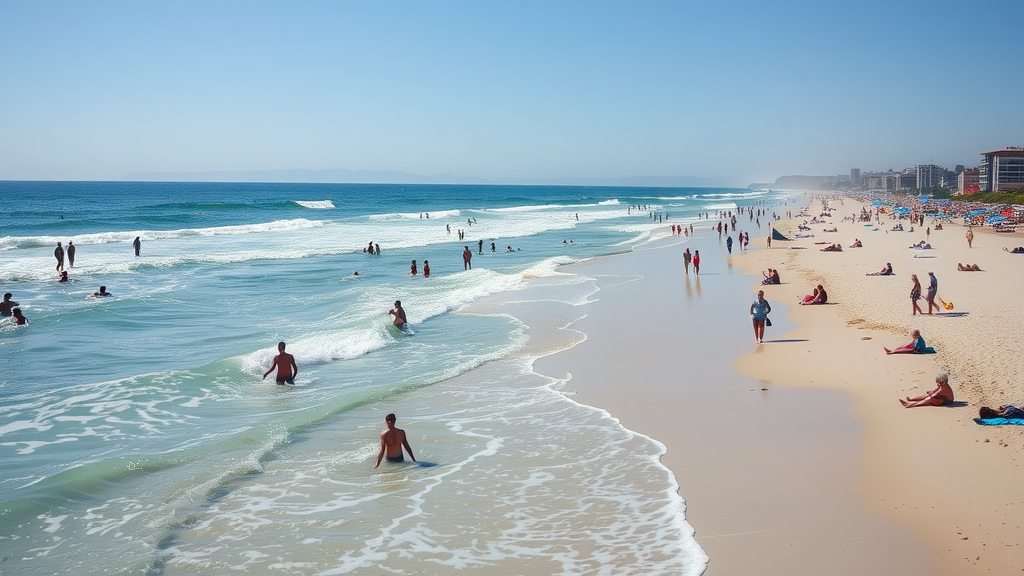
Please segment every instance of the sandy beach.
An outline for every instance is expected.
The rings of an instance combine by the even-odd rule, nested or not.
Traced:
[[[774,243],[772,248],[728,254],[717,234],[699,230],[694,238],[667,238],[635,253],[585,262],[565,270],[598,278],[601,291],[581,309],[587,316],[566,329],[586,333],[586,340],[569,350],[538,360],[536,371],[567,380],[574,400],[608,410],[626,426],[666,444],[662,460],[676,475],[687,503],[687,518],[710,559],[706,574],[1016,574],[1024,564],[1020,467],[1024,428],[979,426],[973,420],[980,406],[1024,403],[1024,392],[1015,381],[1024,363],[1024,345],[1013,337],[1015,318],[1004,295],[1024,279],[1019,257],[1002,250],[1024,244],[1020,234],[998,234],[977,228],[973,247],[968,249],[963,227],[946,222],[944,231],[887,232],[895,223],[884,216],[877,226],[841,219],[857,213],[862,205],[852,199],[833,200],[833,217],[811,227],[814,237]],[[755,343],[747,308],[760,285],[761,270],[779,268],[783,284],[765,287],[774,324],[765,335],[765,344]],[[916,274],[927,288],[927,272],[935,272],[939,297],[955,306],[940,315],[911,316],[910,274]],[[952,406],[903,409],[897,399],[931,389],[937,372],[947,371],[958,402]],[[910,341],[909,331],[915,325],[936,355],[886,355],[882,347],[894,348]],[[701,250],[701,278],[683,273],[680,255],[684,247]],[[795,303],[819,283],[829,292],[829,306],[799,306]],[[752,246],[764,248],[768,226],[752,231]],[[891,262],[896,275],[883,277],[865,275]],[[844,252],[821,252],[818,241],[844,245]],[[983,272],[957,272],[957,263],[978,264]],[[907,248],[920,240],[931,242],[932,251]],[[795,227],[794,221],[775,225],[784,233]],[[822,212],[820,201],[809,208],[810,215]],[[864,248],[848,248],[859,237]]]

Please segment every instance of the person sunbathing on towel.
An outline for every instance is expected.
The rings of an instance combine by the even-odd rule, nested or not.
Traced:
[[[926,394],[912,398],[900,399],[901,404],[906,408],[929,405],[934,406],[940,406],[954,401],[954,394],[948,382],[948,373],[941,373],[936,377],[935,381],[938,386],[933,390],[928,391]]]
[[[908,344],[892,350],[887,348],[883,348],[887,354],[918,354],[934,352],[934,349],[927,347],[919,329],[913,328],[911,332],[912,342]]]
[[[814,290],[814,292],[810,295],[805,296],[800,303],[802,305],[810,305],[823,304],[827,303],[827,295],[822,285],[819,284]]]
[[[966,265],[962,263],[958,263],[958,271],[982,271],[977,264],[968,264]]]
[[[1007,251],[1014,254],[1024,254],[1024,247],[1016,247],[1011,250],[1007,250],[1007,248],[1003,247],[1004,251]]]
[[[881,271],[874,273],[868,273],[865,275],[874,276],[887,276],[893,274],[891,263],[887,263],[885,267]]]
[[[831,251],[833,252],[842,251],[842,247],[838,244],[833,243],[826,247],[821,249],[821,251]]]
[[[984,419],[1004,418],[1007,419],[1024,419],[1024,410],[1011,405],[1004,405],[996,409],[988,407],[981,407],[979,410],[979,418]]]

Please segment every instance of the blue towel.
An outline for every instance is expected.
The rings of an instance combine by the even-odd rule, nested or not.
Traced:
[[[923,354],[935,354],[936,350],[932,347],[928,346],[923,349],[920,353]]]
[[[1024,419],[1015,418],[1011,419],[1005,418],[995,418],[987,419],[975,418],[974,421],[979,424],[984,425],[1017,425],[1024,426]]]

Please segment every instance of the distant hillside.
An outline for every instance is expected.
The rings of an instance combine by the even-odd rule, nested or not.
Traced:
[[[818,176],[788,175],[779,177],[771,187],[776,189],[793,190],[820,190],[827,184],[833,181],[835,177]]]

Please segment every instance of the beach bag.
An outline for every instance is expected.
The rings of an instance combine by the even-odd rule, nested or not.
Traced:
[[[772,323],[770,319],[766,317],[765,322],[765,326],[772,326]]]

